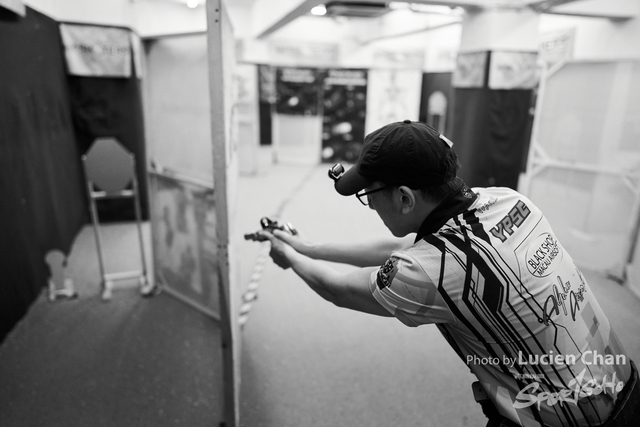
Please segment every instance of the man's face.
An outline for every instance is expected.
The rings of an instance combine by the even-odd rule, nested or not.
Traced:
[[[395,237],[402,237],[407,234],[401,231],[402,219],[397,211],[397,207],[394,203],[393,196],[396,188],[392,187],[388,187],[383,190],[375,192],[367,196],[369,199],[369,208],[374,209],[385,225]],[[364,190],[368,192],[383,187],[383,183],[375,182]]]

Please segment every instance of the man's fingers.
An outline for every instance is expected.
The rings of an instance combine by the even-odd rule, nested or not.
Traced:
[[[273,241],[275,237],[270,232],[266,231],[259,231],[255,234],[261,239],[261,241],[267,241],[273,242]]]
[[[278,229],[274,229],[272,233],[273,235],[281,240],[288,243],[291,236],[291,234],[287,232]]]

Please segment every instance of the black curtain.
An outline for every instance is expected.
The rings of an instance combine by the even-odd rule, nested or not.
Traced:
[[[148,202],[146,176],[146,159],[144,133],[144,123],[140,81],[134,76],[127,78],[109,78],[68,76],[71,98],[72,114],[78,146],[82,155],[86,153],[97,137],[114,137],[129,151],[135,155],[136,163],[136,175],[139,185],[143,220],[148,218]],[[131,199],[100,200],[97,205],[101,222],[129,220],[135,220],[134,204]]]
[[[520,173],[524,170],[531,131],[532,117],[529,112],[531,104],[532,90],[492,90],[485,87],[474,89],[456,88],[454,92],[455,105],[453,115],[455,119],[450,135],[462,166],[458,174],[471,186],[502,186],[516,189]]]
[[[68,85],[65,70],[61,40],[57,22],[29,8],[25,17],[18,16],[0,7],[0,342],[24,314],[46,284],[49,273],[44,258],[48,250],[59,249],[66,253],[70,250],[75,235],[88,219],[85,193],[79,153],[73,129]]]

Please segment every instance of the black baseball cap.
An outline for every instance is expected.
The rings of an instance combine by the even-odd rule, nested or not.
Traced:
[[[435,129],[423,123],[406,120],[386,125],[367,135],[356,164],[335,181],[335,189],[344,196],[353,195],[376,181],[380,181],[388,185],[404,185],[414,189],[420,189],[438,186],[449,182],[455,178],[459,166],[452,142]]]

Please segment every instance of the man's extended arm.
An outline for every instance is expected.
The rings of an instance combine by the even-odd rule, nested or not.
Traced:
[[[414,236],[410,235],[401,239],[392,237],[385,239],[379,239],[368,242],[348,243],[313,243],[298,235],[294,235],[278,230],[274,230],[274,235],[287,243],[297,251],[302,254],[310,258],[353,265],[358,267],[379,266],[385,263],[393,251],[407,248],[413,244]]]
[[[301,277],[309,286],[313,290],[322,297],[338,306],[380,316],[391,317],[390,313],[375,300],[369,289],[370,276],[377,269],[373,268],[361,268],[349,273],[343,274],[337,272],[325,264],[310,258],[297,251],[291,246],[270,233],[262,233],[271,243],[271,250],[270,254],[275,263],[283,268],[291,267],[297,275]]]

